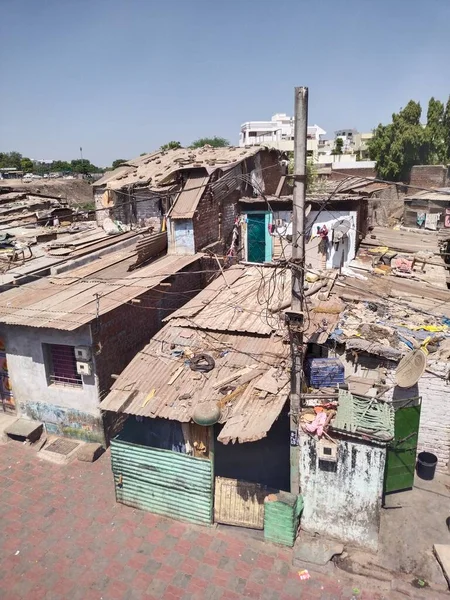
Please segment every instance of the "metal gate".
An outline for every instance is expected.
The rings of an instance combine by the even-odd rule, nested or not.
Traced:
[[[232,525],[257,529],[263,529],[264,525],[264,500],[273,490],[256,483],[247,482],[235,479],[231,479],[220,477],[215,477],[215,495],[214,516],[215,522]]]
[[[190,456],[172,451],[149,447],[123,441],[116,438],[111,441],[111,459],[115,485],[116,501],[129,506],[170,517],[198,524],[210,524],[212,520],[212,493],[213,481],[211,460]]]
[[[392,493],[413,488],[420,420],[421,402],[421,398],[416,397],[403,401],[393,401],[395,409],[395,436],[388,448],[386,462],[384,489],[384,493]]]

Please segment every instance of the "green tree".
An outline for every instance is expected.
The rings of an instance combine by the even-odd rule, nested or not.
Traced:
[[[424,160],[425,131],[420,123],[421,111],[420,103],[410,100],[404,109],[392,115],[392,123],[387,125],[379,124],[375,130],[373,137],[369,143],[369,154],[371,159],[376,161],[377,174],[380,178],[397,181],[407,181],[412,166],[419,164]]]
[[[446,104],[443,119],[444,141],[444,145],[446,153],[446,162],[450,162],[450,95]]]
[[[171,141],[166,144],[162,145],[160,148],[161,151],[166,151],[172,149],[179,149],[183,147],[179,141]]]
[[[421,151],[421,157],[424,164],[441,164],[446,161],[446,155],[447,157],[445,138],[444,113],[444,104],[432,97],[429,102],[427,114],[427,123],[425,129],[425,138],[424,145]]]
[[[344,142],[342,138],[341,137],[337,137],[335,141],[335,144],[332,153],[334,155],[342,155],[343,153],[343,148]]]
[[[64,174],[73,172],[72,171],[72,165],[68,161],[64,161],[56,160],[50,166],[50,172],[64,173]]]
[[[318,172],[317,168],[312,159],[307,159],[306,166],[306,187],[307,193],[315,192],[319,187]],[[288,164],[288,174],[292,175],[294,172],[294,152],[288,152],[289,163]],[[289,186],[293,189],[293,178],[288,177],[287,180]]]
[[[230,145],[228,140],[222,137],[213,136],[215,137],[209,138],[207,137],[198,139],[193,142],[190,147],[195,149],[196,148],[200,148],[206,145],[209,145],[215,148],[221,147],[225,147]]]
[[[100,170],[87,159],[76,159],[71,161],[71,166],[72,172],[80,174],[87,175],[90,173],[99,172]]]
[[[29,158],[25,157],[23,158],[22,158],[20,162],[20,166],[21,170],[25,173],[32,173],[34,168],[34,163]]]
[[[112,162],[112,168],[113,170],[117,168],[127,162],[128,159],[117,159]]]
[[[21,167],[22,154],[16,151],[11,151],[13,152],[0,153],[0,168],[15,168],[20,171]]]

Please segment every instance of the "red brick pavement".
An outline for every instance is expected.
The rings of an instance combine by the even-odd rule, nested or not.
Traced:
[[[33,450],[13,442],[0,447],[0,549],[0,599],[5,600],[148,600],[152,599],[177,600],[237,600],[241,598],[268,600],[333,600],[350,599],[353,594],[351,582],[329,578],[313,573],[309,581],[300,581],[297,570],[291,566],[291,551],[252,538],[239,531],[233,532],[189,525],[126,507],[115,502],[108,452],[93,465],[76,461],[65,467],[39,460]],[[357,596],[358,600],[380,600],[383,595],[362,590]]]

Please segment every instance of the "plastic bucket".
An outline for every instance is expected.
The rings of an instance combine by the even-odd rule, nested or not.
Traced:
[[[432,480],[434,477],[438,460],[436,456],[429,452],[421,452],[418,454],[417,465],[416,470],[419,477],[424,480]]]

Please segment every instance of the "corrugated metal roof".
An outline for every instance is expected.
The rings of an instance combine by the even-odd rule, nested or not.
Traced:
[[[4,292],[1,297],[0,323],[37,327],[43,327],[69,331],[91,322],[98,315],[104,314],[129,301],[161,283],[166,278],[201,258],[202,253],[190,256],[166,256],[145,267],[136,270],[122,279],[101,278],[101,264],[95,263],[50,279],[44,278],[32,283]],[[95,267],[95,278],[83,279],[91,269]],[[106,256],[103,260],[105,270],[111,263],[111,257]]]
[[[260,267],[245,267],[241,265],[237,265],[224,272],[224,277],[220,277],[183,307],[171,315],[167,320],[178,319],[200,329],[227,332],[251,333],[261,335],[269,335],[280,326],[282,319],[281,314],[277,309],[282,306],[286,306],[290,302],[291,292],[291,273],[289,269],[284,270]]]
[[[406,197],[404,199],[405,202],[413,200],[439,201],[450,201],[450,188],[438,188],[432,191],[422,191]]]
[[[217,169],[227,170],[245,159],[255,155],[266,147],[264,146],[255,146],[246,148],[230,147],[213,148],[209,146],[197,149],[183,148],[156,152],[139,157],[126,163],[114,171],[109,173],[93,184],[94,188],[105,185],[109,189],[118,189],[131,185],[149,185],[154,188],[173,181],[175,174],[185,169],[191,169],[204,168],[209,175]]]
[[[182,191],[179,194],[169,214],[172,219],[189,219],[193,217],[201,197],[206,189],[206,186],[209,180],[209,175],[199,174],[191,174],[187,179]]]
[[[235,335],[220,333],[211,333],[168,323],[130,363],[115,382],[110,393],[100,405],[101,409],[154,418],[158,417],[189,423],[195,407],[200,403],[208,401],[219,401],[225,398],[214,385],[251,364],[259,375],[249,382],[241,397],[223,408],[221,421],[226,423],[218,440],[226,443],[231,440],[254,441],[265,436],[284,405],[288,394],[286,362],[289,355],[289,346],[278,336]],[[209,373],[201,374],[191,370],[177,351],[185,349],[195,353],[204,352],[214,357],[216,366]],[[260,398],[256,386],[262,375],[272,367],[279,368],[280,389],[277,394],[268,394],[265,399]],[[181,372],[172,384],[167,384],[181,367]],[[155,394],[151,399],[147,397],[154,388]]]

